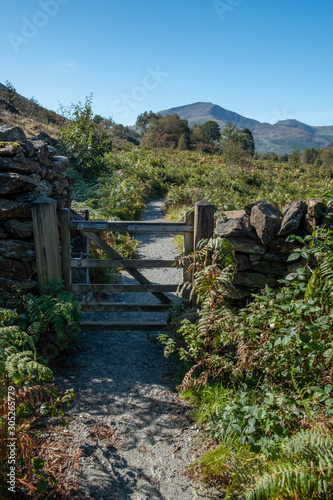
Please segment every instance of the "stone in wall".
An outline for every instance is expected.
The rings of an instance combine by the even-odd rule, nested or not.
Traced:
[[[309,199],[305,201],[297,201],[287,205],[280,212],[279,208],[262,200],[247,205],[244,210],[228,211],[224,213],[224,220],[217,221],[215,234],[219,237],[224,237],[233,245],[237,262],[237,271],[234,281],[235,290],[228,296],[235,300],[242,300],[247,298],[267,285],[271,287],[280,287],[279,279],[284,278],[305,263],[302,259],[297,262],[288,262],[288,258],[301,244],[297,241],[291,242],[285,241],[291,233],[303,237],[312,232],[317,227],[328,222],[333,224],[333,209],[329,210],[321,200],[315,199]]]
[[[275,206],[265,202],[259,202],[252,207],[250,218],[250,224],[254,227],[259,238],[263,244],[268,244],[275,237],[276,237],[280,229],[282,220],[282,216],[280,210]]]
[[[14,297],[18,290],[35,290],[38,285],[35,280],[35,257],[31,209],[31,203],[42,196],[51,197],[57,201],[57,211],[64,207],[70,208],[72,191],[69,185],[73,184],[73,180],[66,177],[66,170],[69,165],[68,159],[56,154],[57,141],[46,134],[41,134],[36,138],[28,140],[20,127],[0,126],[0,295]]]

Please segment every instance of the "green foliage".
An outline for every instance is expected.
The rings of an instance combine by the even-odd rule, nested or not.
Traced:
[[[317,499],[323,499],[333,498],[333,435],[327,428],[315,428],[301,431],[289,438],[282,441],[280,446],[279,461],[269,463],[266,471],[257,479],[255,488],[246,495],[246,500],[273,500],[294,498],[298,500]]]
[[[35,492],[39,495],[56,486],[56,480],[52,475],[44,471],[44,462],[40,459],[34,459],[33,448],[33,422],[40,416],[48,413],[53,416],[59,414],[61,405],[70,403],[74,396],[72,389],[59,396],[57,388],[49,382],[54,378],[51,369],[47,366],[49,358],[55,357],[61,350],[65,349],[78,333],[78,327],[74,325],[79,313],[79,304],[74,301],[72,295],[64,291],[62,284],[54,282],[47,289],[47,294],[39,297],[29,294],[23,297],[17,310],[7,309],[0,309],[0,441],[0,487],[4,489],[7,483],[8,459],[7,437],[8,433],[8,417],[11,406],[8,400],[8,393],[14,395],[10,401],[15,401],[15,435],[17,439],[16,461],[16,472],[18,493],[25,495],[28,491]]]
[[[60,147],[70,159],[74,167],[87,179],[96,177],[107,170],[107,166],[106,155],[112,150],[112,140],[108,129],[104,128],[102,124],[93,119],[92,106],[92,94],[86,98],[84,105],[80,102],[76,105],[72,105],[73,118],[69,125],[62,129],[60,137]]]
[[[208,483],[219,486],[231,497],[253,491],[251,498],[290,498],[290,493],[295,491],[295,499],[326,498],[331,492],[332,437],[321,447],[320,429],[330,428],[333,414],[333,319],[332,315],[333,295],[333,235],[329,229],[319,229],[304,240],[298,236],[289,238],[303,245],[290,256],[290,261],[304,260],[305,264],[282,280],[281,290],[263,289],[243,310],[232,309],[225,298],[232,284],[232,255],[222,261],[231,268],[215,265],[218,260],[211,251],[224,240],[201,242],[196,252],[181,259],[183,265],[193,264],[198,269],[193,291],[198,295],[201,305],[198,322],[193,323],[185,320],[177,331],[162,339],[168,352],[177,352],[188,370],[180,387],[197,407],[197,418],[222,446],[199,460],[194,470]],[[227,439],[231,434],[237,441],[237,451]],[[258,464],[264,464],[265,472],[260,480]],[[312,456],[319,445],[320,450],[315,461]],[[303,454],[301,447],[306,441],[308,445]]]

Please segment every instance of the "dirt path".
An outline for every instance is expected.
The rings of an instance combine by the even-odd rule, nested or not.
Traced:
[[[185,474],[186,468],[198,455],[202,446],[201,434],[189,417],[189,409],[179,397],[174,387],[173,376],[176,367],[173,361],[164,358],[162,347],[153,342],[158,332],[149,334],[139,331],[135,332],[84,332],[70,354],[59,362],[55,371],[57,384],[63,389],[74,387],[76,399],[66,412],[70,420],[69,431],[54,437],[54,458],[58,454],[65,469],[65,480],[68,489],[77,484],[78,498],[136,500],[160,499],[173,500],[211,499],[220,497],[190,481]],[[146,257],[174,258],[176,252],[171,237],[143,235],[137,238],[143,242],[140,252]],[[161,200],[149,203],[144,219],[149,220],[162,218]],[[144,271],[156,282],[165,282],[167,269],[157,270],[158,275],[152,275],[153,270]],[[171,282],[179,281],[179,270],[172,270]]]

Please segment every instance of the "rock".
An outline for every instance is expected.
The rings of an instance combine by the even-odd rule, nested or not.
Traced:
[[[15,172],[25,174],[39,173],[40,168],[39,164],[30,159],[26,159],[22,162],[17,162],[10,158],[0,157],[0,172]]]
[[[21,192],[30,191],[36,188],[37,184],[31,177],[13,172],[5,172],[0,174],[0,195],[8,195],[17,193]]]
[[[0,226],[0,239],[5,239],[9,236],[8,235],[4,230],[4,228]]]
[[[2,240],[0,243],[0,255],[7,258],[21,260],[25,262],[33,260],[35,256],[34,244],[27,242],[19,240]]]
[[[243,287],[237,287],[237,286],[232,289],[227,291],[226,293],[226,297],[232,300],[243,300],[248,298],[251,297],[251,293],[252,293],[256,290],[251,291],[250,289]]]
[[[279,237],[270,242],[268,246],[268,253],[273,254],[289,254],[293,253],[295,249],[300,247],[300,243],[296,241],[297,242],[286,242],[286,238],[284,237]]]
[[[306,231],[310,233],[312,233],[316,228],[318,226],[317,219],[309,214],[305,214],[303,220],[303,226]]]
[[[322,201],[321,199],[313,198],[308,198],[306,202],[307,208],[307,214],[318,219],[320,219],[325,215],[326,211],[326,206]]]
[[[240,272],[235,275],[233,282],[234,286],[243,286],[249,288],[259,288],[259,289],[263,288],[267,285],[273,287],[279,286],[277,279],[258,272],[252,272]]]
[[[274,262],[265,260],[261,260],[260,263],[254,264],[253,263],[252,268],[256,271],[260,272],[269,276],[272,275],[282,276],[285,275],[286,271],[286,267],[287,266],[282,263],[278,262]]]
[[[66,171],[68,169],[69,165],[69,161],[67,157],[61,156],[54,156],[53,159],[53,167],[56,173],[62,173]]]
[[[42,180],[38,185],[36,189],[36,191],[40,196],[44,196],[49,197],[51,194],[53,190],[52,185],[48,182],[46,180]]]
[[[262,258],[262,255],[252,254],[250,254],[249,257],[251,264],[258,264],[258,262],[260,262]]]
[[[42,164],[40,165],[49,166],[49,153],[47,144],[42,144],[44,145],[40,148],[39,157],[39,162]]]
[[[244,208],[245,213],[249,216],[251,215],[251,212],[254,206],[259,204],[262,203],[266,203],[266,201],[264,200],[258,200],[258,201],[251,203],[247,204]]]
[[[258,236],[263,244],[268,244],[278,233],[280,229],[281,225],[282,217],[279,209],[275,206],[265,202],[261,202],[253,206],[251,212],[250,223],[255,229]]]
[[[57,151],[55,147],[51,146],[48,146],[48,149],[49,157],[52,157],[53,159],[54,155],[56,155]]]
[[[228,238],[228,237],[239,236],[247,236],[256,239],[257,237],[256,231],[250,225],[250,220],[243,209],[238,211],[227,211],[223,213],[227,217],[227,221],[217,221],[215,232],[217,236]]]
[[[22,152],[19,153],[13,157],[13,160],[16,162],[22,163],[26,161],[26,158]]]
[[[34,146],[32,142],[28,140],[27,139],[23,146],[24,150],[24,153],[26,157],[30,157],[34,155],[35,151],[35,150]]]
[[[12,142],[0,142],[0,156],[3,157],[12,157],[23,151],[23,147],[18,143]]]
[[[53,188],[52,193],[56,195],[62,195],[64,190],[64,188],[63,184],[59,181],[56,180],[52,182],[52,184]]]
[[[30,280],[22,282],[14,280],[8,278],[0,277],[0,288],[2,295],[7,294],[10,298],[14,297],[18,297],[21,291],[29,291],[38,290],[38,284],[36,281]]]
[[[281,225],[280,232],[279,230],[279,235],[290,234],[298,229],[300,225],[301,220],[306,209],[306,203],[303,201],[296,201],[284,207],[283,212],[283,219]]]
[[[276,254],[266,252],[262,257],[263,260],[271,262],[277,262],[286,263],[289,257],[289,254],[283,253],[274,253]]]
[[[54,148],[56,148],[58,143],[58,139],[54,138],[53,138],[48,134],[45,132],[40,132],[36,139],[39,140],[46,142],[48,145]]]
[[[10,198],[21,203],[29,203],[35,200],[41,196],[40,193],[37,193],[35,188],[35,190],[28,192],[20,194],[15,195]]]
[[[0,126],[0,142],[16,142],[23,143],[26,141],[26,137],[23,131],[20,127],[15,126],[3,125],[4,126]]]
[[[256,241],[245,237],[235,237],[229,238],[228,236],[228,240],[233,246],[235,251],[237,252],[249,254],[261,254],[261,255],[265,253],[267,248],[264,244],[263,246],[260,241]]]
[[[15,200],[0,199],[0,218],[4,219],[13,218],[31,218],[31,203],[25,203],[19,202]]]
[[[0,275],[3,277],[16,279],[20,281],[23,281],[28,279],[31,273],[31,269],[29,263],[27,262],[18,261],[0,256]]]
[[[239,254],[235,254],[235,255],[237,262],[237,271],[243,271],[251,269],[251,263],[249,258],[247,255]]]
[[[5,226],[6,230],[16,238],[27,238],[33,235],[33,225],[32,221],[28,221],[24,222],[14,219],[11,220],[5,223]]]

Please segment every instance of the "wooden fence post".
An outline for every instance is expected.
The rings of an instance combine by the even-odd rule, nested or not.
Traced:
[[[70,249],[70,231],[68,225],[70,218],[70,210],[66,208],[61,210],[61,260],[62,276],[64,281],[65,289],[70,292],[71,282]]]
[[[32,214],[37,266],[38,273],[39,289],[40,293],[43,294],[43,289],[50,281],[55,280],[59,281],[62,279],[61,270],[59,239],[58,224],[56,212],[56,201],[47,197],[42,197],[32,202]]]
[[[196,249],[198,242],[202,239],[212,238],[214,233],[214,218],[215,206],[211,203],[206,200],[201,200],[195,204],[194,217],[194,225],[193,242],[194,250]],[[193,294],[191,302],[192,307],[194,307],[197,301],[197,297]],[[192,283],[194,279],[194,271],[192,274]]]
[[[197,244],[201,239],[213,237],[214,229],[214,216],[215,206],[211,203],[206,200],[201,200],[195,204],[194,221],[194,249],[196,249]]]
[[[193,252],[194,248],[194,232],[184,234],[184,242],[183,249],[184,253],[189,253]],[[183,269],[183,283],[193,283],[193,271],[188,269],[189,266],[185,265]],[[185,224],[189,226],[194,226],[194,208],[186,212],[184,220]],[[182,297],[187,300],[189,299],[190,292],[191,291],[187,289],[182,291]]]

